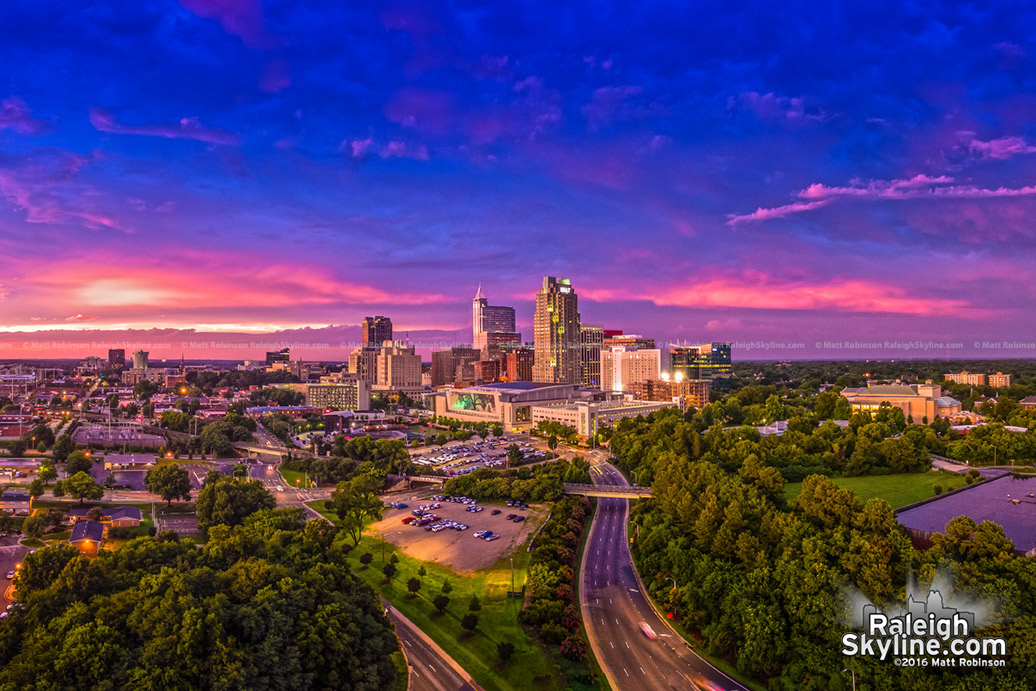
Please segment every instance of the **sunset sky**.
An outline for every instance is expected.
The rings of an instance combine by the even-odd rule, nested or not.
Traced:
[[[1036,43],[1036,12],[1017,3],[755,3],[704,2],[588,3],[362,3],[268,0],[8,1],[0,11],[0,337],[17,344],[26,332],[79,329],[118,331],[156,328],[239,333],[357,324],[365,314],[388,314],[401,331],[466,333],[478,282],[493,304],[513,304],[530,340],[533,298],[544,274],[569,277],[579,295],[582,320],[666,339],[805,342],[803,355],[840,356],[815,345],[820,340],[961,341],[969,354],[1016,355],[972,350],[975,341],[1036,340]]]

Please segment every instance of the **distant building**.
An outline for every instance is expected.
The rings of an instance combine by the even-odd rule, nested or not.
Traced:
[[[436,387],[452,384],[458,381],[465,381],[470,382],[474,380],[473,363],[478,362],[481,356],[481,351],[475,348],[459,347],[453,347],[437,351],[432,353],[431,386]]]
[[[354,375],[347,375],[336,383],[311,383],[306,386],[306,404],[311,407],[326,410],[367,410],[370,406],[370,384]]]
[[[14,515],[28,515],[32,509],[32,499],[30,494],[11,490],[5,490],[0,495],[0,511],[8,512]]]
[[[986,374],[972,373],[964,370],[958,373],[948,373],[944,375],[945,379],[954,383],[977,386],[981,386],[986,384]]]
[[[111,371],[120,371],[125,368],[126,360],[125,349],[109,349],[108,354],[108,366]]]
[[[392,322],[388,317],[382,316],[373,316],[369,317],[365,317],[361,324],[361,347],[366,348],[373,347],[380,348],[384,342],[393,340]]]
[[[287,365],[290,361],[290,348],[285,348],[277,351],[267,352],[266,351],[265,360],[267,368],[273,368],[276,364]]]
[[[69,540],[69,544],[76,547],[82,552],[93,555],[97,554],[104,537],[105,527],[103,523],[91,520],[84,520],[77,522],[73,526]]]
[[[907,385],[872,385],[867,387],[842,389],[841,395],[846,398],[854,412],[860,411],[874,413],[878,411],[883,403],[900,408],[908,419],[912,418],[915,422],[920,423],[927,419],[930,423],[937,417],[948,417],[962,412],[960,402],[948,396],[943,396],[941,386],[928,383]]]
[[[668,349],[668,370],[674,381],[678,374],[685,380],[695,380],[699,379],[712,380],[719,378],[729,377],[732,373],[731,350],[731,343],[710,342],[696,345],[672,346]]]
[[[579,435],[585,439],[596,435],[600,427],[611,426],[618,420],[650,414],[658,410],[673,406],[671,402],[636,401],[615,400],[611,401],[581,401],[561,404],[533,406],[531,410],[534,425],[541,421],[556,422],[574,428]]]
[[[666,401],[674,403],[684,410],[688,408],[700,408],[709,402],[710,380],[686,380],[665,379],[648,380],[631,384],[629,390],[637,400],[656,401]]]
[[[580,325],[582,384],[590,388],[600,388],[602,384],[601,373],[601,354],[604,341],[604,330],[602,325],[582,324]]]
[[[372,385],[377,384],[377,358],[380,348],[364,347],[353,350],[349,357],[349,372],[356,375],[360,379],[367,382]]]
[[[581,400],[611,400],[610,396],[585,390],[577,383],[556,384],[528,382],[510,382],[474,386],[462,389],[446,389],[432,396],[435,415],[470,422],[501,423],[508,431],[526,429],[532,425],[532,405],[557,404]]]
[[[475,373],[475,381],[479,383],[495,383],[501,380],[501,359],[492,359],[490,360],[484,360],[474,363]]]
[[[140,350],[133,352],[133,369],[144,370],[148,369],[149,361],[149,354],[147,351]]]
[[[1024,408],[1036,408],[1036,395],[1031,395],[1024,398],[1019,401],[1019,405]]]
[[[389,414],[383,411],[361,410],[354,411],[350,410],[328,413],[323,416],[325,432],[332,433],[341,431],[348,432],[362,430],[372,425],[382,425],[389,422]]]
[[[102,507],[102,514],[100,523],[114,527],[138,527],[142,519],[142,514],[140,508],[133,506],[120,506],[118,507]],[[75,524],[89,520],[88,515],[91,508],[80,507],[70,508],[67,514],[69,521]]]
[[[421,357],[416,354],[414,346],[405,346],[398,342],[392,345],[386,345],[378,353],[376,359],[377,370],[376,387],[382,390],[420,389],[422,385],[422,364]]]
[[[534,320],[535,359],[533,373],[533,381],[545,383],[582,383],[581,366],[580,316],[578,310],[578,299],[569,279],[549,277],[543,279],[542,286],[536,297]]]
[[[636,348],[646,350],[655,349],[656,343],[655,338],[650,338],[637,334],[623,334],[622,331],[604,331],[602,334],[602,344],[605,349],[612,347],[622,346],[630,348]]]
[[[484,295],[480,283],[472,305],[473,314],[473,348],[482,351],[493,351],[505,345],[520,345],[520,334],[516,330],[515,308],[506,306],[491,306]]]
[[[988,375],[988,385],[995,388],[1005,388],[1011,386],[1011,375],[1002,373],[998,371],[997,373]]]
[[[530,348],[518,348],[510,352],[506,353],[504,360],[504,368],[503,377],[509,381],[514,382],[521,382],[532,381],[534,362],[534,350]]]
[[[660,379],[661,375],[661,351],[657,349],[638,349],[634,346],[614,346],[601,349],[601,388],[615,392],[627,392],[634,383]]]

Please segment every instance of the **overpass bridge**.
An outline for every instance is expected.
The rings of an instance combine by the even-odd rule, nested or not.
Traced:
[[[412,483],[416,482],[436,484],[441,488],[444,487],[446,481],[452,478],[444,476],[415,475],[387,474],[387,479],[394,482],[406,481],[408,490]]]
[[[237,450],[246,452],[250,455],[269,455],[282,456],[290,453],[293,457],[315,457],[311,452],[300,448],[290,449],[280,446],[266,446],[254,443],[240,442],[231,445]]]
[[[632,499],[652,497],[652,489],[648,487],[610,486],[606,485],[580,484],[573,484],[565,483],[564,488],[565,493],[593,497],[633,498]]]

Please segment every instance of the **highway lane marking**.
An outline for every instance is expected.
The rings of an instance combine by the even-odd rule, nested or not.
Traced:
[[[610,646],[614,649],[614,647],[615,647],[613,642],[609,641]]]
[[[625,644],[628,649],[630,648],[628,641],[629,640],[623,642],[625,643]]]
[[[411,642],[408,640],[406,641],[404,641],[408,646],[413,647]]]
[[[429,662],[428,667],[433,671],[431,672],[436,672],[435,668]]]
[[[646,676],[646,672],[644,671],[643,667],[640,667],[641,672]]]
[[[628,671],[624,666],[623,670],[628,678],[629,675],[630,676]]]

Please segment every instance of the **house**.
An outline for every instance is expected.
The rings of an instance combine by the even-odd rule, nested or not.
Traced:
[[[1036,408],[1036,395],[1032,395],[1024,398],[1019,401],[1019,405],[1025,408]]]
[[[0,494],[0,510],[17,515],[28,515],[31,511],[32,497],[27,493],[7,490]]]
[[[73,527],[68,543],[85,553],[96,555],[99,550],[104,534],[105,527],[102,523],[90,520],[83,520],[76,523]]]
[[[138,507],[130,506],[120,506],[118,507],[102,507],[101,523],[108,526],[119,527],[139,527],[142,517],[141,511]],[[67,515],[70,522],[74,524],[87,521],[90,508],[76,507],[69,510]]]

